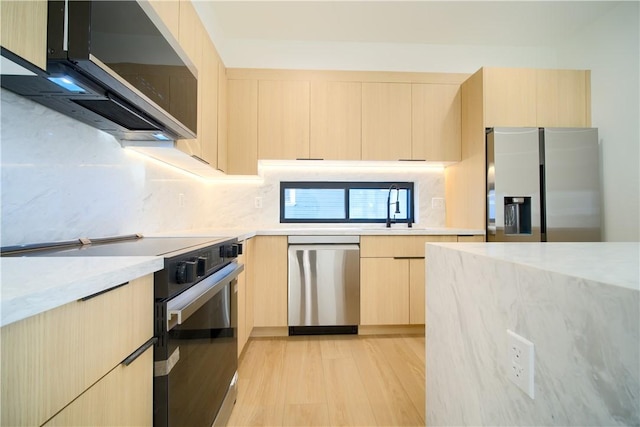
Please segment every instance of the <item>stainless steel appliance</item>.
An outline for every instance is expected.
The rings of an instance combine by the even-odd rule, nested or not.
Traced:
[[[598,132],[595,128],[487,128],[486,138],[487,180],[487,241],[513,241],[601,241],[601,201]]]
[[[2,256],[163,256],[164,268],[154,274],[154,301],[148,301],[155,306],[154,331],[154,426],[198,426],[207,427],[226,424],[237,395],[237,277],[245,267],[236,260],[241,248],[236,239],[194,237],[148,238],[133,235],[109,239],[84,239],[76,241],[2,248]]]
[[[164,141],[195,138],[197,127],[197,80],[179,53],[175,50],[148,15],[155,13],[149,2],[96,0],[88,1],[49,0],[47,15],[47,70],[42,70],[2,47],[2,56],[30,71],[32,75],[2,74],[1,86],[111,134],[121,140],[138,141]]]
[[[290,335],[334,333],[357,333],[360,313],[360,277],[359,236],[289,236],[288,241],[288,323]]]

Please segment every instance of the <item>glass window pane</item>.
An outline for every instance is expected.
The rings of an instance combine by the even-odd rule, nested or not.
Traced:
[[[289,188],[284,190],[284,206],[285,212],[284,217],[287,219],[346,219],[344,189],[309,188],[311,189],[299,188]]]
[[[389,196],[389,189],[349,189],[349,219],[387,219],[387,200]],[[391,206],[389,207],[390,217],[393,219],[407,219],[408,212],[407,211],[408,204],[407,199],[409,191],[405,189],[397,191],[392,189],[390,197]],[[398,206],[400,213],[396,213],[396,201],[399,201]]]

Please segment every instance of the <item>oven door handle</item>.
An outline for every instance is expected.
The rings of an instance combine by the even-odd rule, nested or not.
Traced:
[[[234,262],[203,280],[186,291],[167,302],[167,331],[184,322],[194,313],[232,281],[244,270],[244,265]]]

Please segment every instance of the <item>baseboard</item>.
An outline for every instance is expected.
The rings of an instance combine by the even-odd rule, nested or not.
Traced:
[[[285,337],[289,335],[287,326],[282,327],[254,327],[251,333],[250,337]]]
[[[358,331],[358,335],[425,335],[425,325],[360,325]]]

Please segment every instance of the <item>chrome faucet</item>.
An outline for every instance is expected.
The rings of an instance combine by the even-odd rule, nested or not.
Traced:
[[[399,203],[399,187],[395,184],[391,184],[389,188],[387,202],[387,210],[386,227],[389,228],[391,227],[391,223],[396,223],[395,218],[391,221],[390,213],[390,209],[391,203],[390,199],[392,190],[395,189],[396,191],[396,201],[392,203],[395,204],[395,214],[400,214]]]

